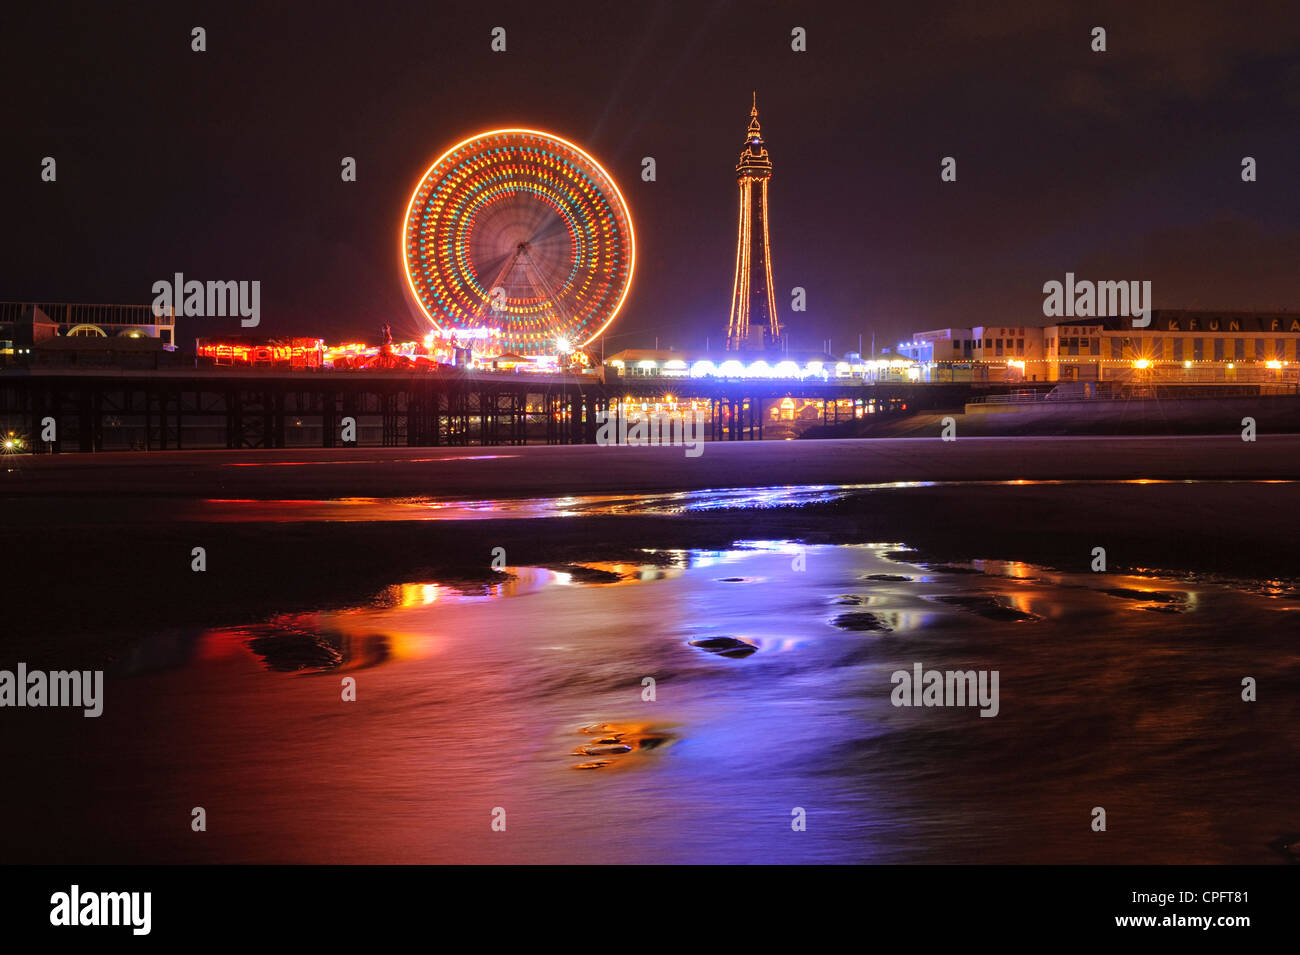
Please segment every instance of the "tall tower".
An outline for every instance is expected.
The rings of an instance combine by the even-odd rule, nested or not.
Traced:
[[[775,304],[768,221],[768,186],[773,166],[761,135],[755,92],[745,144],[736,167],[740,197],[736,260],[726,348],[730,350],[776,348],[780,340],[780,329]]]

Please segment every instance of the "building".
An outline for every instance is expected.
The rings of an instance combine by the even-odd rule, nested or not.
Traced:
[[[768,187],[772,172],[772,163],[761,135],[755,94],[745,144],[736,167],[739,190],[739,213],[736,257],[726,347],[728,351],[776,349],[780,341],[780,326],[776,309],[771,255],[768,210]]]
[[[1300,314],[1284,312],[1153,310],[1147,327],[1134,327],[1129,318],[1107,318],[1085,327],[1076,347],[1068,326],[1045,329],[1048,363],[1057,366],[1060,380],[1096,379],[1163,383],[1295,383],[1300,366]]]
[[[59,364],[112,361],[117,355],[134,355],[175,349],[175,315],[171,308],[156,316],[152,305],[100,305],[33,303],[0,303],[0,364],[54,363]]]
[[[1148,325],[1134,328],[1133,319],[1113,317],[1061,322],[1045,326],[982,326],[938,329],[915,333],[911,341],[899,343],[899,353],[916,364],[918,381],[1028,382],[1107,381],[1158,384],[1295,383],[1300,369],[1300,313],[1152,310]]]
[[[953,380],[953,374],[958,370],[969,370],[973,359],[973,330],[969,328],[944,328],[913,333],[912,340],[898,343],[897,352],[904,359],[914,363],[925,371],[925,380]]]
[[[818,352],[746,353],[729,352],[720,354],[678,352],[674,350],[626,349],[606,358],[604,363],[609,372],[628,378],[706,378],[727,379],[762,378],[795,380],[861,378],[866,375],[869,363],[862,362],[855,354],[839,358]]]
[[[975,326],[968,328],[947,328],[915,333],[911,341],[898,343],[898,353],[918,366],[917,380],[938,382],[1047,381],[1047,371],[1043,366],[1044,329],[1032,326]]]

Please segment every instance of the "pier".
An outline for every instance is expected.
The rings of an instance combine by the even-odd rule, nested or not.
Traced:
[[[111,368],[31,368],[0,369],[0,427],[22,437],[22,450],[37,453],[79,451],[341,447],[346,418],[352,421],[357,446],[399,447],[595,443],[601,414],[639,416],[648,411],[705,413],[707,441],[795,437],[812,425],[832,425],[850,418],[953,406],[1000,387],[866,382],[859,379],[716,379],[623,377],[612,373],[547,375],[503,372],[299,371],[265,369],[160,367],[153,369]],[[54,441],[40,439],[52,419]]]

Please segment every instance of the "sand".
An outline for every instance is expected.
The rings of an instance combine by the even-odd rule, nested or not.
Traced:
[[[653,560],[646,548],[721,548],[745,539],[903,543],[935,560],[1004,559],[1086,571],[1094,547],[1106,547],[1109,568],[1295,581],[1300,575],[1292,534],[1300,496],[1292,483],[1260,483],[1300,478],[1300,437],[1262,437],[1254,445],[1235,438],[1035,438],[778,442],[708,445],[700,458],[687,458],[679,449],[603,448],[591,446],[464,449],[196,452],[10,458],[0,485],[6,519],[0,527],[0,569],[7,601],[3,642],[7,656],[81,668],[119,659],[141,632],[253,622],[273,613],[361,604],[395,582],[489,580],[492,548],[504,547],[509,564],[556,566],[588,560]],[[1192,479],[1203,483],[965,484],[880,490],[846,500],[797,508],[711,511],[669,516],[603,516],[467,521],[211,523],[195,520],[189,509],[200,499],[432,496],[494,498],[769,485],[981,480],[1089,481]],[[190,554],[196,545],[206,548],[207,571],[194,573]]]

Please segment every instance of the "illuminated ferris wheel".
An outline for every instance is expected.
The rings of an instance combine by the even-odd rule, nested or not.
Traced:
[[[502,349],[528,355],[550,354],[587,345],[611,323],[627,297],[635,262],[634,234],[626,203],[612,179],[591,156],[572,143],[548,133],[522,129],[501,129],[474,136],[447,150],[422,176],[408,204],[403,230],[403,262],[410,290],[426,318],[439,330],[491,333]]]

